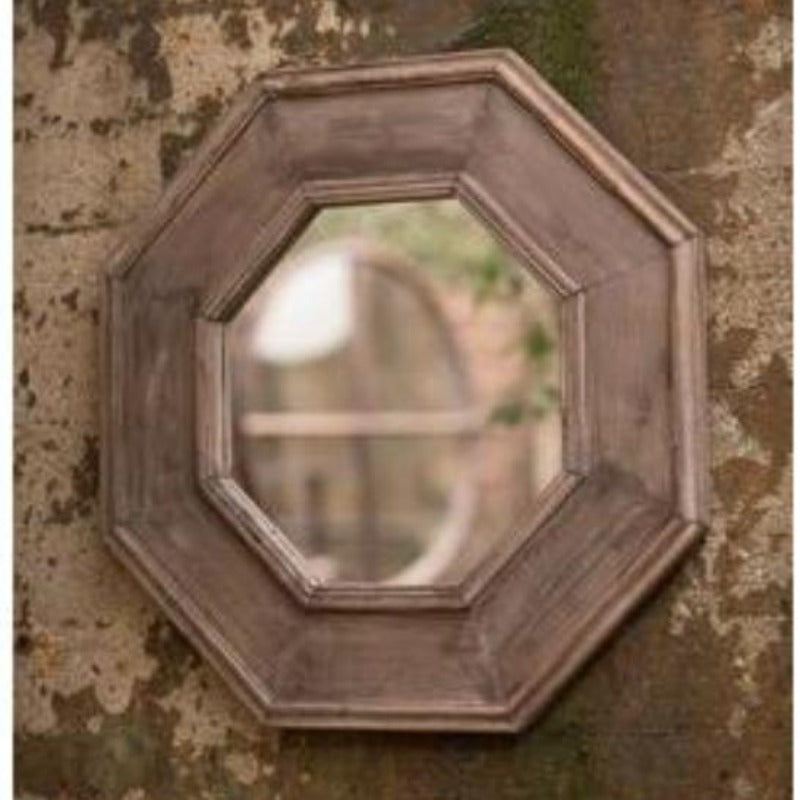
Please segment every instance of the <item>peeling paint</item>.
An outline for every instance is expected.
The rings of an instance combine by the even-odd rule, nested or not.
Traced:
[[[720,208],[717,224],[726,234],[709,238],[709,263],[735,265],[731,273],[719,273],[711,302],[712,324],[712,383],[715,497],[714,523],[702,555],[704,566],[675,604],[671,629],[677,635],[685,634],[693,617],[707,616],[719,637],[735,637],[734,675],[741,692],[741,700],[731,711],[730,734],[741,738],[749,715],[760,703],[760,688],[756,675],[760,659],[784,642],[789,623],[788,608],[752,612],[744,601],[773,587],[785,593],[791,583],[791,512],[781,498],[788,496],[791,417],[790,340],[790,302],[788,190],[790,98],[787,94],[760,106],[749,129],[732,134],[718,161],[702,170],[708,176],[721,179],[735,170],[738,183]],[[786,67],[788,25],[771,18],[747,50],[757,80]],[[776,229],[775,220],[784,220],[782,229]]]

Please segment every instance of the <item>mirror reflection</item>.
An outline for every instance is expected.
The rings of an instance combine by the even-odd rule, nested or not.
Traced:
[[[558,300],[513,259],[491,234],[454,199],[332,208],[319,213],[228,326],[235,474],[240,483],[304,556],[310,572],[323,582],[374,582],[399,585],[446,584],[459,580],[523,522],[537,496],[561,469],[561,438],[559,314]]]

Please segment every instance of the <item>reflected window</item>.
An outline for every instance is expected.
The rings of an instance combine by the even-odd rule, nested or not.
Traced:
[[[448,583],[459,579],[502,540],[560,468],[561,420],[559,397],[558,305],[554,297],[521,268],[455,200],[328,209],[319,214],[230,324],[235,470],[240,483],[302,553],[312,573],[322,582],[361,581],[414,585]]]

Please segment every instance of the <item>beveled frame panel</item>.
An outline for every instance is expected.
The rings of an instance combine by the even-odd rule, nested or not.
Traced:
[[[531,720],[698,538],[706,518],[707,480],[703,279],[700,237],[693,225],[517,56],[507,51],[482,51],[343,68],[275,72],[255,83],[172,184],[154,212],[116,257],[107,275],[102,327],[104,391],[102,453],[103,518],[107,541],[169,614],[264,720],[286,726],[515,731]],[[230,477],[223,325],[319,207],[344,203],[436,198],[455,195],[563,299],[566,410],[565,470],[509,544],[457,586],[430,588],[317,587]]]

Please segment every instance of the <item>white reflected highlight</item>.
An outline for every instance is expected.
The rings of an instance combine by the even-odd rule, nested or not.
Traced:
[[[267,312],[260,317],[252,338],[252,353],[261,360],[283,365],[296,364],[325,357],[344,347],[353,335],[354,319],[352,288],[352,266],[344,252],[329,252],[311,258],[299,269],[292,270],[283,279],[270,298]]]

